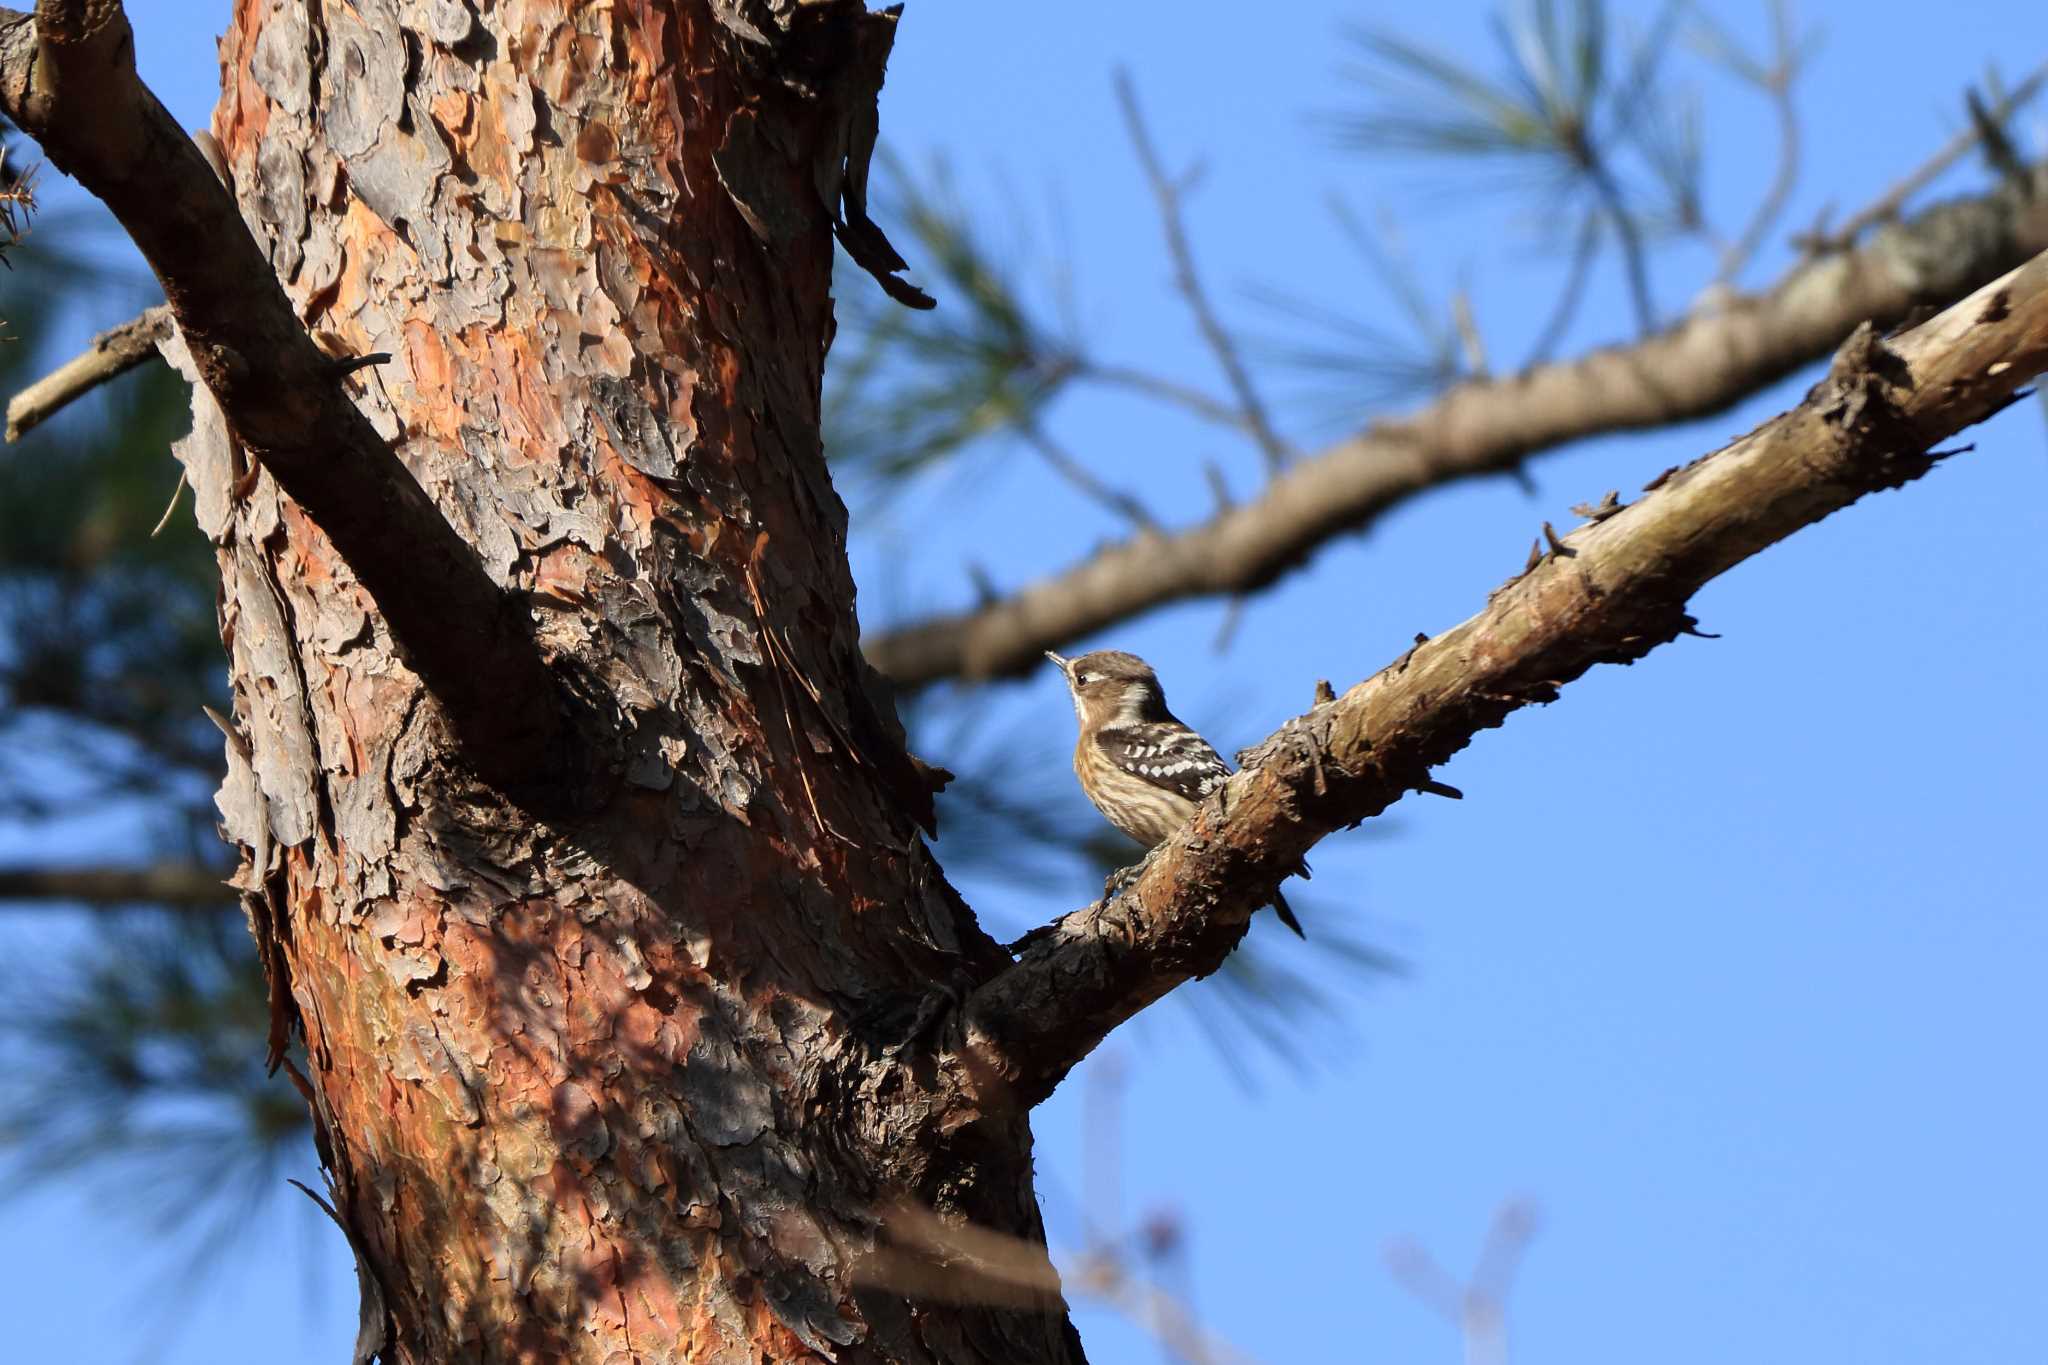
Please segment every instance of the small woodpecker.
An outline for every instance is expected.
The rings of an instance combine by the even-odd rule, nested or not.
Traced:
[[[1112,825],[1148,850],[1165,841],[1192,817],[1198,806],[1228,778],[1231,770],[1210,744],[1170,713],[1155,671],[1138,656],[1108,649],[1069,660],[1049,650],[1045,656],[1063,671],[1080,725],[1073,766],[1085,795]],[[1304,934],[1291,908],[1276,889],[1271,903],[1281,921],[1299,937]]]

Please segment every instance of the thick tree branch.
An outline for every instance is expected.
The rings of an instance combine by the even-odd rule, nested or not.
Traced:
[[[1918,305],[1947,303],[2048,246],[2048,169],[2036,167],[2029,181],[1931,208],[1907,222],[1886,226],[1860,249],[1802,263],[1770,288],[1696,315],[1647,339],[1508,377],[1467,382],[1405,419],[1380,423],[1282,471],[1257,497],[1176,534],[1139,536],[1106,545],[1086,560],[1009,596],[876,635],[865,646],[872,662],[901,686],[916,687],[947,677],[983,678],[1021,672],[1037,663],[1042,652],[1167,602],[1198,596],[1248,593],[1267,586],[1329,538],[1365,527],[1386,510],[1416,493],[1454,480],[1510,471],[1530,454],[1596,434],[1664,425],[1717,412],[1830,350],[1864,320],[1890,325]]]
[[[77,902],[97,907],[149,904],[180,909],[214,909],[235,904],[236,894],[219,872],[188,864],[166,864],[136,868],[0,868],[0,902]]]
[[[171,316],[167,305],[156,305],[127,322],[96,335],[82,353],[14,395],[7,404],[5,439],[11,443],[75,400],[128,371],[158,357],[157,343],[170,334]]]
[[[34,17],[0,9],[0,110],[41,143],[48,159],[106,202],[157,274],[179,328],[233,435],[322,529],[371,595],[407,658],[441,705],[480,776],[503,787],[524,786],[549,770],[562,728],[558,691],[536,644],[526,608],[491,582],[480,561],[348,396],[337,365],[313,343],[215,171],[135,73],[130,29],[119,4],[101,0],[44,0]]]
[[[1694,627],[1684,608],[1699,586],[1764,548],[1870,493],[1916,479],[1946,453],[1933,446],[2011,402],[2023,384],[2048,367],[2048,255],[2044,255],[1887,345],[1869,326],[1858,330],[1802,404],[1710,457],[1659,478],[1634,506],[1588,508],[1595,516],[1495,593],[1485,610],[1287,725],[1244,757],[1244,768],[1177,836],[1160,847],[1130,891],[1050,925],[1011,968],[970,996],[966,1012],[970,1048],[1029,1103],[1040,1099],[1113,1028],[1185,980],[1212,972],[1243,936],[1249,915],[1319,838],[1372,816],[1429,780],[1429,771],[1522,705],[1553,700],[1561,687],[1599,663],[1628,663]]]

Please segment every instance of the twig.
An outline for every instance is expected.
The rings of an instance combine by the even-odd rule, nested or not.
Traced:
[[[1462,1335],[1466,1365],[1504,1365],[1507,1359],[1506,1304],[1512,1281],[1535,1230],[1535,1209],[1524,1201],[1510,1199],[1497,1210],[1471,1279],[1461,1283],[1418,1243],[1405,1238],[1388,1246],[1385,1259],[1391,1277],[1414,1297],[1455,1326]]]
[[[1179,406],[1205,421],[1249,436],[1254,433],[1243,412],[1198,390],[1133,367],[1100,363],[1083,359],[1075,362],[1070,374],[1073,379],[1126,389]]]
[[[222,873],[195,865],[167,864],[141,868],[59,867],[0,869],[0,902],[74,902],[97,908],[145,904],[188,910],[213,909],[234,904],[236,892],[223,881]]]
[[[160,535],[170,522],[188,480],[187,471],[181,466],[171,495],[162,514],[149,533],[152,539]]]
[[[1169,178],[1149,135],[1128,74],[1120,71],[1116,78],[1116,90],[1128,130],[1156,200],[1170,254],[1174,263],[1176,286],[1190,308],[1201,333],[1218,362],[1236,398],[1245,423],[1260,448],[1269,470],[1275,473],[1287,464],[1294,453],[1275,431],[1232,339],[1217,318],[1201,283],[1185,231],[1182,208],[1182,188]]]
[[[1236,505],[1223,469],[1213,460],[1205,460],[1203,464],[1204,477],[1209,487],[1217,514],[1221,515],[1227,513]]]
[[[1019,427],[1019,435],[1058,475],[1083,494],[1139,528],[1156,529],[1158,523],[1135,497],[1112,487],[1101,480],[1032,421]]]
[[[868,1256],[854,1271],[855,1282],[896,1294],[1024,1308],[1039,1306],[1064,1287],[1044,1245],[994,1229],[947,1220],[924,1206],[901,1202],[880,1211],[880,1221],[892,1244]],[[1097,1251],[1071,1264],[1066,1284],[1120,1313],[1192,1365],[1252,1365],[1251,1358],[1203,1330],[1186,1306],[1157,1286],[1139,1281],[1129,1274],[1120,1255]]]
[[[160,358],[156,348],[158,341],[169,335],[172,322],[169,304],[156,305],[131,320],[94,337],[86,350],[49,374],[19,391],[7,404],[5,439],[11,443],[84,394],[151,360]]]
[[[1800,123],[1793,91],[1799,68],[1796,41],[1792,33],[1789,0],[1773,0],[1773,65],[1757,73],[1754,81],[1768,94],[1775,110],[1779,134],[1779,155],[1776,175],[1740,236],[1723,251],[1715,282],[1731,284],[1759,249],[1786,206],[1799,176],[1802,144]]]
[[[1601,216],[1597,211],[1588,210],[1580,230],[1565,283],[1557,301],[1525,364],[1525,369],[1547,363],[1577,311],[1598,250]]]
[[[1119,1260],[1091,1256],[1072,1268],[1071,1277],[1076,1290],[1109,1306],[1152,1335],[1185,1365],[1252,1365],[1252,1358],[1204,1330],[1185,1304],[1155,1284],[1141,1282],[1130,1276]]]
[[[1453,324],[1467,371],[1471,376],[1483,378],[1491,372],[1482,335],[1477,324],[1468,289],[1462,284],[1452,293],[1451,306]],[[1455,374],[1454,368],[1447,367],[1447,378]]]
[[[1213,651],[1220,654],[1228,651],[1242,622],[1245,600],[1244,595],[1234,595],[1227,602],[1225,612],[1219,623],[1211,646]]]
[[[1847,249],[1866,230],[1876,224],[1896,218],[1907,202],[1977,145],[1981,136],[1980,126],[1975,122],[1954,136],[1925,163],[1892,186],[1881,197],[1831,232],[1815,230],[1794,239],[1794,244],[1815,255]],[[1994,122],[2003,122],[2037,95],[2048,80],[2048,64],[2038,68],[1986,112]]]

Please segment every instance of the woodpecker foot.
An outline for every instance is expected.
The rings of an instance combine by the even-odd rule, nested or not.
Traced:
[[[1104,887],[1105,900],[1114,898],[1126,890],[1142,876],[1153,860],[1154,854],[1150,852],[1137,862],[1114,871],[1105,878]]]

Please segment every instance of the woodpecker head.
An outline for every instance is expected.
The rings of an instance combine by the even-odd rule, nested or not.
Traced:
[[[1070,660],[1049,651],[1045,656],[1060,668],[1069,686],[1076,713],[1084,729],[1158,721],[1170,718],[1161,687],[1153,669],[1137,656],[1123,651],[1107,650],[1088,653]]]

